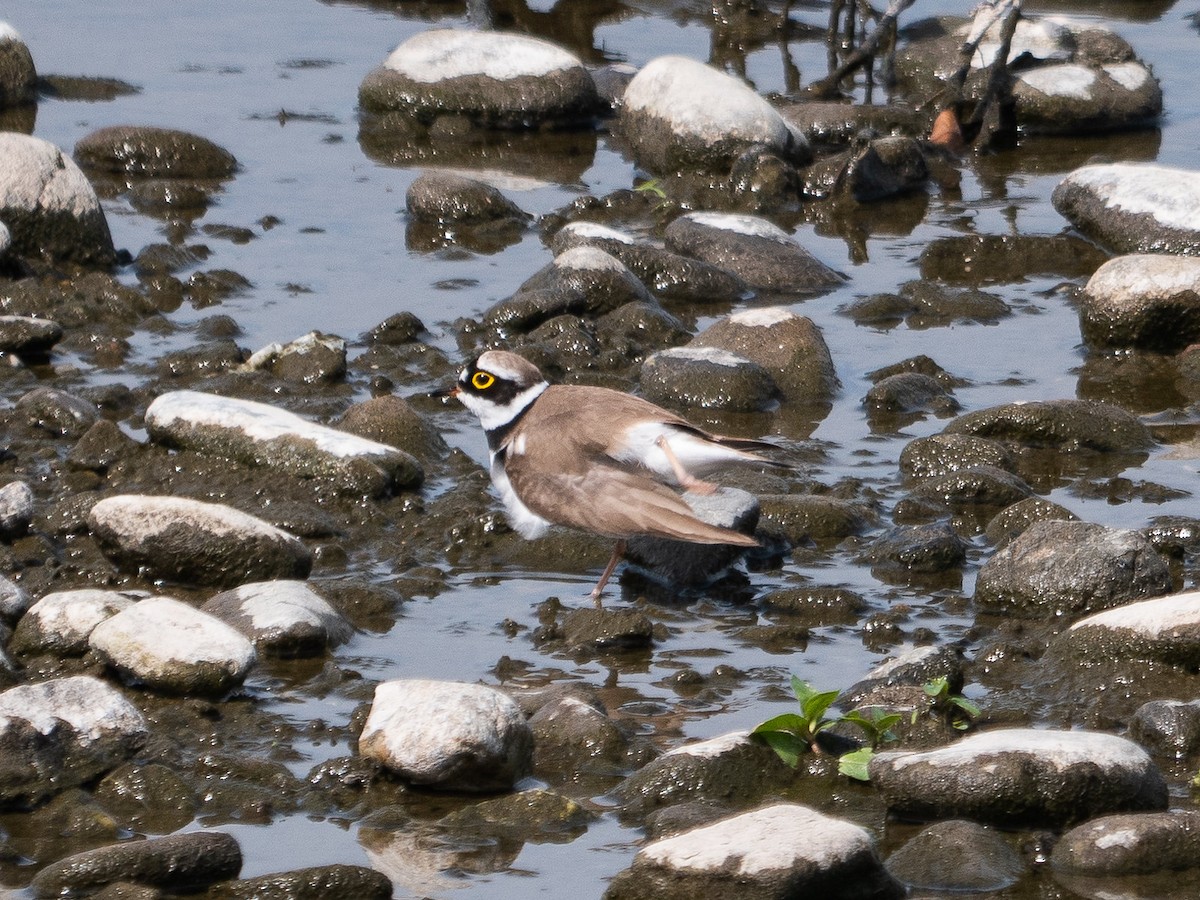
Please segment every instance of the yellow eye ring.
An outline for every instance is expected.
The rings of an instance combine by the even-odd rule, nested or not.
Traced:
[[[495,381],[495,377],[487,372],[478,371],[471,377],[471,382],[474,387],[479,390],[484,390],[492,386]]]

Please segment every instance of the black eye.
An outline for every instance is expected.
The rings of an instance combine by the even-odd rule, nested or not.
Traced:
[[[471,377],[471,382],[474,387],[479,390],[485,390],[493,385],[495,381],[494,376],[486,372],[478,371]]]

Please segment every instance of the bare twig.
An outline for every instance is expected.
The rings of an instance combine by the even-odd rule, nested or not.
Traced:
[[[872,63],[879,48],[895,32],[897,20],[900,14],[916,0],[891,0],[890,4],[871,32],[853,52],[825,78],[809,86],[809,92],[819,96],[825,96],[836,92],[841,81],[855,71]],[[853,10],[847,14],[853,16]],[[831,40],[834,33],[831,28]]]

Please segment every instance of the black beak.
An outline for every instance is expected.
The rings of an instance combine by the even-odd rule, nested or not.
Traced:
[[[459,386],[455,383],[453,386],[439,390],[432,391],[429,396],[434,399],[441,400],[445,400],[451,398],[456,398],[460,392]]]

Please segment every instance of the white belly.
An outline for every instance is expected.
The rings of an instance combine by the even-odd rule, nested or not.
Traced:
[[[533,512],[523,503],[512,488],[503,466],[493,457],[491,472],[492,481],[505,507],[510,524],[517,532],[527,539],[535,539],[545,534],[552,523]]]

